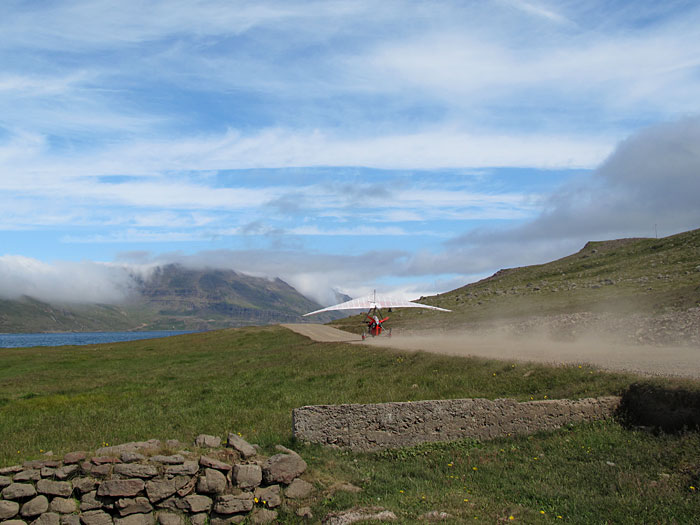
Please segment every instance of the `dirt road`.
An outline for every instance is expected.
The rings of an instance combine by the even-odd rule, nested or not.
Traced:
[[[572,342],[553,341],[548,339],[525,336],[519,338],[490,336],[481,337],[465,334],[451,334],[437,333],[429,335],[395,336],[368,339],[365,344],[408,351],[423,351],[447,355],[472,356],[504,360],[541,362],[553,364],[588,364],[595,367],[616,371],[627,371],[650,375],[674,376],[700,379],[700,347],[667,347],[640,345],[623,345],[590,338]],[[360,342],[362,337],[322,325],[282,325],[317,341],[330,342]]]

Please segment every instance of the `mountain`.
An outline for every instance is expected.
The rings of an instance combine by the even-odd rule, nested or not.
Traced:
[[[253,277],[229,270],[207,269],[190,269],[175,264],[158,267],[148,279],[136,278],[137,290],[127,301],[119,304],[50,304],[28,297],[15,300],[0,300],[0,332],[89,331],[153,330],[199,330],[287,322],[302,322],[301,315],[322,306],[308,299],[282,280]],[[321,322],[330,321],[333,317],[321,317]]]
[[[586,313],[599,318],[641,316],[647,319],[700,307],[700,228],[660,239],[624,239],[588,242],[579,252],[545,264],[500,270],[490,277],[442,294],[420,299],[419,302],[450,309],[452,313],[446,314],[425,310],[404,309],[392,313],[392,326],[408,328],[431,327],[440,329],[472,326],[476,323],[515,322],[535,317],[571,315]],[[349,327],[360,322],[354,317],[335,321],[335,325]]]

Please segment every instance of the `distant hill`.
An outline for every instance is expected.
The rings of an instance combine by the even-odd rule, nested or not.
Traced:
[[[272,280],[245,275],[229,270],[207,269],[189,269],[175,264],[157,268],[150,278],[137,281],[137,292],[126,302],[114,305],[104,304],[50,304],[27,297],[16,300],[0,300],[0,332],[90,331],[153,330],[169,329],[197,330],[302,321],[301,315],[322,306],[307,298],[281,279]],[[326,316],[321,321],[329,321],[334,317]]]
[[[634,314],[655,316],[674,311],[683,311],[700,305],[700,229],[658,239],[625,239],[589,242],[577,253],[545,264],[501,270],[485,279],[436,296],[422,298],[419,302],[451,309],[452,313],[444,314],[431,311],[406,309],[394,312],[391,319],[392,326],[410,328],[425,326],[440,328],[458,327],[486,321],[511,321],[537,316],[547,316],[585,312],[606,315],[628,316]],[[335,325],[349,328],[359,322],[357,317],[334,321]]]

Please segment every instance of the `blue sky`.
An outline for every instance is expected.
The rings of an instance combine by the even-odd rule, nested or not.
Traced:
[[[354,296],[376,289],[416,296],[453,289],[505,267],[543,262],[576,251],[586,240],[630,236],[664,235],[700,226],[700,145],[700,6],[697,2],[451,1],[120,1],[80,0],[51,2],[4,0],[0,10],[0,297],[28,294],[47,299],[115,299],[130,285],[126,270],[143,272],[162,262],[216,266],[283,279],[325,304],[334,288]]]

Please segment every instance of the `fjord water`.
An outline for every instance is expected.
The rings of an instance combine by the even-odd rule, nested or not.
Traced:
[[[88,332],[54,333],[24,333],[0,334],[0,348],[17,348],[41,346],[53,347],[69,345],[86,345],[119,342],[146,339],[160,338],[189,333],[194,331],[145,331],[143,332]]]

